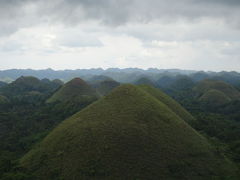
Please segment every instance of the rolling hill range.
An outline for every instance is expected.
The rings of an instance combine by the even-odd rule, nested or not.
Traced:
[[[79,78],[75,78],[65,84],[57,91],[46,101],[47,103],[62,102],[76,102],[93,101],[97,99],[98,97],[98,96],[95,90],[83,80]]]
[[[22,76],[20,77],[11,83],[4,86],[0,88],[0,92],[4,95],[14,97],[12,96],[18,95],[16,96],[27,94],[31,92],[45,93],[49,93],[53,91],[59,87],[61,85],[53,81],[51,81],[47,79],[40,80],[37,78],[30,76]]]
[[[24,103],[31,104],[40,103],[40,102],[45,100],[48,96],[58,88],[62,85],[54,81],[51,81],[47,79],[40,80],[37,78],[30,76],[22,76],[20,77],[14,81],[2,87],[0,87],[0,94],[1,94],[6,97],[12,102],[16,104],[17,103]]]
[[[64,121],[56,128],[37,146],[25,155],[21,160],[20,164],[26,171],[31,173],[37,179],[43,180],[65,179],[69,180],[78,179],[101,180],[124,179],[128,180],[139,179],[185,179],[189,180],[196,179],[208,179],[230,177],[235,174],[235,167],[222,155],[211,146],[206,139],[189,126],[180,116],[181,112],[175,113],[172,109],[171,104],[167,104],[161,94],[150,88],[140,86],[128,85],[123,85],[113,90],[109,95],[102,98]]]

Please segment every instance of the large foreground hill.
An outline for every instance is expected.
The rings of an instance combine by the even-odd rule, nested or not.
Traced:
[[[121,180],[148,179],[205,179],[222,178],[226,177],[230,178],[234,176],[235,167],[222,155],[211,146],[206,139],[192,128],[166,104],[160,98],[156,98],[144,88],[131,85],[122,85],[111,92],[111,93],[64,121],[56,128],[37,146],[24,156],[21,160],[21,167],[25,168],[27,172],[31,173],[36,179],[45,180],[63,179],[67,180],[80,179],[104,179],[108,180],[117,179]]]

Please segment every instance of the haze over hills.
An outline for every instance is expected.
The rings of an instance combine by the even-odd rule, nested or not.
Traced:
[[[177,115],[169,108],[170,103],[166,104],[148,93],[149,89],[146,87],[139,87],[131,85],[122,85],[111,92],[110,94],[64,121],[56,128],[37,146],[21,159],[21,166],[36,176],[36,179],[56,179],[61,178],[71,180],[77,177],[81,179],[167,179],[190,179],[217,178],[230,176],[234,176],[235,167],[220,154],[208,143],[206,139],[189,126],[184,120]]]
[[[4,70],[0,71],[0,81],[8,81],[6,82],[12,81],[22,76],[32,76],[36,77],[40,79],[46,78],[51,79],[60,79],[66,81],[68,81],[76,77],[79,77],[85,80],[90,80],[96,76],[106,76],[111,78],[118,82],[125,83],[133,83],[139,79],[143,77],[147,77],[154,82],[158,80],[163,77],[168,77],[174,80],[180,75],[185,75],[190,77],[194,82],[199,81],[208,78],[218,80],[222,80],[228,83],[233,84],[237,84],[240,86],[239,80],[240,78],[240,73],[236,72],[224,72],[226,71],[218,72],[212,72],[196,71],[176,69],[162,69],[152,68],[145,70],[137,68],[128,68],[124,69],[114,68],[110,68],[105,70],[100,68],[96,69],[89,69],[67,70],[57,70],[47,69],[43,70],[19,69]]]

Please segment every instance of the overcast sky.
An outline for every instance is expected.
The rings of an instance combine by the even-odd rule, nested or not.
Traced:
[[[172,68],[219,71],[223,70],[232,71],[240,71],[240,0],[0,0],[0,69],[21,68],[43,69],[47,68],[60,69],[77,69],[103,67],[101,68],[116,67],[122,68],[131,67],[148,68],[152,67],[164,69]]]

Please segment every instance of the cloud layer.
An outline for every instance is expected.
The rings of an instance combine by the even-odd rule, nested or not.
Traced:
[[[9,0],[7,1],[0,1],[0,45],[1,69],[12,68],[45,68],[50,67],[58,69],[71,68],[110,67],[138,67],[145,68],[149,67],[170,68],[198,69],[213,70],[235,70],[240,71],[240,0],[180,0],[86,0]]]

